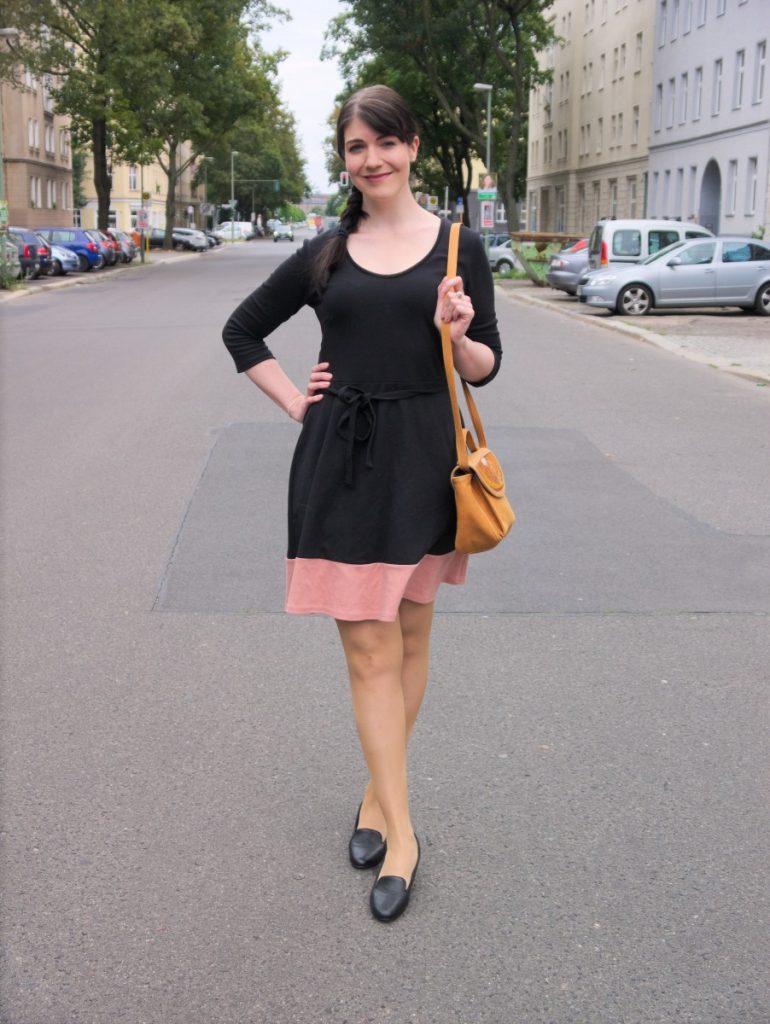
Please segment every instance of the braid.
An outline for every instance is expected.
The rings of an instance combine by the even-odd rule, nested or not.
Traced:
[[[314,263],[312,272],[313,284],[319,294],[326,288],[331,274],[341,261],[346,252],[348,236],[356,231],[360,220],[365,218],[369,215],[363,210],[363,195],[355,186],[351,186],[350,194],[345,208],[341,216],[339,228],[329,238]]]

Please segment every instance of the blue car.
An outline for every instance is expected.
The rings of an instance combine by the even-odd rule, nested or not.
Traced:
[[[47,227],[37,229],[50,243],[70,250],[77,255],[81,272],[101,268],[104,264],[104,258],[100,245],[91,237],[91,233],[81,228],[75,227]]]

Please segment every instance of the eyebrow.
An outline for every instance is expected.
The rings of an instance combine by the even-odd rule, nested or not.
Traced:
[[[375,136],[377,140],[387,138],[393,138],[398,137],[393,133],[381,133]],[[344,145],[347,146],[356,143],[363,143],[365,140],[358,138],[354,138],[350,139],[346,139]]]

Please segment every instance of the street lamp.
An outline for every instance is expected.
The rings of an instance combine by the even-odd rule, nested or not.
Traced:
[[[235,156],[239,155],[239,151],[231,150],[231,196],[230,200],[231,214],[231,242],[234,242],[234,226],[235,204],[234,179],[234,160]]]
[[[486,138],[486,170],[488,174],[491,173],[491,106],[493,85],[484,83],[475,83],[473,87],[474,91],[480,93],[486,93],[487,97]],[[486,228],[484,235],[484,239],[485,249],[488,254],[489,246],[489,232]]]

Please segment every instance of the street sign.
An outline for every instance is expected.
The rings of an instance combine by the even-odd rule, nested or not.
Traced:
[[[136,229],[141,231],[149,229],[149,214],[147,208],[139,208],[136,213]]]
[[[206,202],[201,204],[200,209],[202,216],[212,216],[215,212],[215,205],[211,203]]]
[[[481,204],[481,228],[486,230],[494,228],[494,203],[491,201],[483,201]]]
[[[432,211],[437,210],[439,205],[438,196],[434,195],[430,195],[428,198],[428,209]]]
[[[497,188],[489,188],[487,189],[479,189],[477,194],[479,201],[493,201],[497,199]]]

